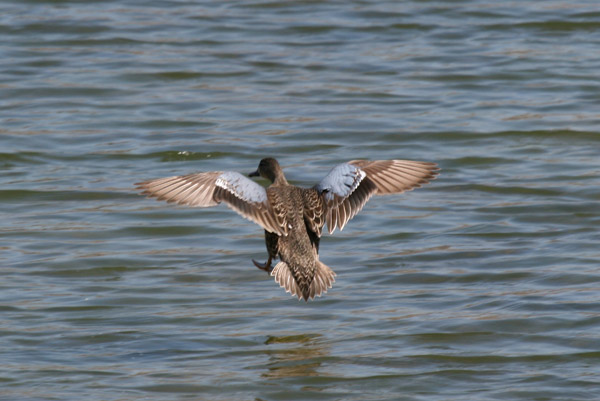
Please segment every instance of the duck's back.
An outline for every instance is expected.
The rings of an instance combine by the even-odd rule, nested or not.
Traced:
[[[278,186],[273,185],[267,189],[269,200],[277,216],[286,227],[289,235],[279,237],[278,248],[280,260],[287,264],[293,277],[301,289],[309,288],[314,278],[318,256],[317,252],[318,244],[314,245],[308,230],[304,215],[305,203],[304,189],[292,185]]]

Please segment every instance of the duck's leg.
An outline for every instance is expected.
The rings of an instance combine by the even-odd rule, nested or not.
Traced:
[[[270,274],[274,267],[271,264],[272,260],[277,258],[279,235],[271,233],[265,230],[265,241],[268,254],[268,261],[262,264],[254,260],[252,260],[255,266],[260,269],[265,271]]]
[[[271,265],[272,259],[270,255],[266,263],[260,263],[253,259],[252,260],[252,261],[256,267],[269,273],[273,270],[273,267]]]

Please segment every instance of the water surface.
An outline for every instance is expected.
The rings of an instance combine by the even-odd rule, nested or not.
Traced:
[[[600,16],[596,2],[374,1],[327,2],[57,1],[4,1],[0,7],[1,61],[0,68],[0,356],[0,398],[8,400],[450,400],[591,400],[600,393],[600,279],[599,269],[600,123]],[[133,182],[162,176],[223,169],[250,173],[264,156],[277,156],[293,184],[311,186],[337,163],[357,158],[434,160],[444,169],[437,182],[401,196],[374,198],[343,232],[322,238],[321,259],[338,273],[336,285],[322,298],[308,304],[293,299],[250,262],[267,258],[261,229],[224,207],[191,210],[144,199],[134,192]]]

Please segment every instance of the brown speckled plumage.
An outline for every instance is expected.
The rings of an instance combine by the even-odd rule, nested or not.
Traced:
[[[170,202],[205,207],[224,202],[238,213],[262,226],[265,230],[265,241],[269,258],[264,264],[253,261],[256,266],[270,273],[286,291],[306,301],[322,294],[332,287],[336,274],[319,260],[319,245],[323,227],[327,224],[330,234],[337,228],[343,229],[347,222],[356,215],[372,195],[399,193],[419,187],[437,176],[438,168],[434,163],[399,160],[368,161],[356,160],[338,165],[314,188],[301,188],[288,183],[277,161],[271,157],[261,160],[257,170],[249,176],[262,176],[273,183],[266,189],[234,172],[208,172],[146,181],[136,185],[147,195]],[[281,260],[274,266],[270,266],[273,259]]]

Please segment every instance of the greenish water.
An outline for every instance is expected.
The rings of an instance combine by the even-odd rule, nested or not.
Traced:
[[[0,5],[0,269],[0,400],[14,400],[592,400],[600,394],[600,82],[600,14],[596,2],[373,1],[275,2],[4,1]],[[440,163],[443,175],[429,186],[400,196],[373,198],[343,232],[322,238],[321,259],[338,273],[336,285],[322,298],[307,304],[293,299],[250,262],[266,258],[262,230],[226,208],[190,209],[147,200],[135,193],[133,182],[174,174],[225,169],[250,173],[264,156],[277,156],[293,184],[311,186],[337,163],[356,158],[425,160]]]

